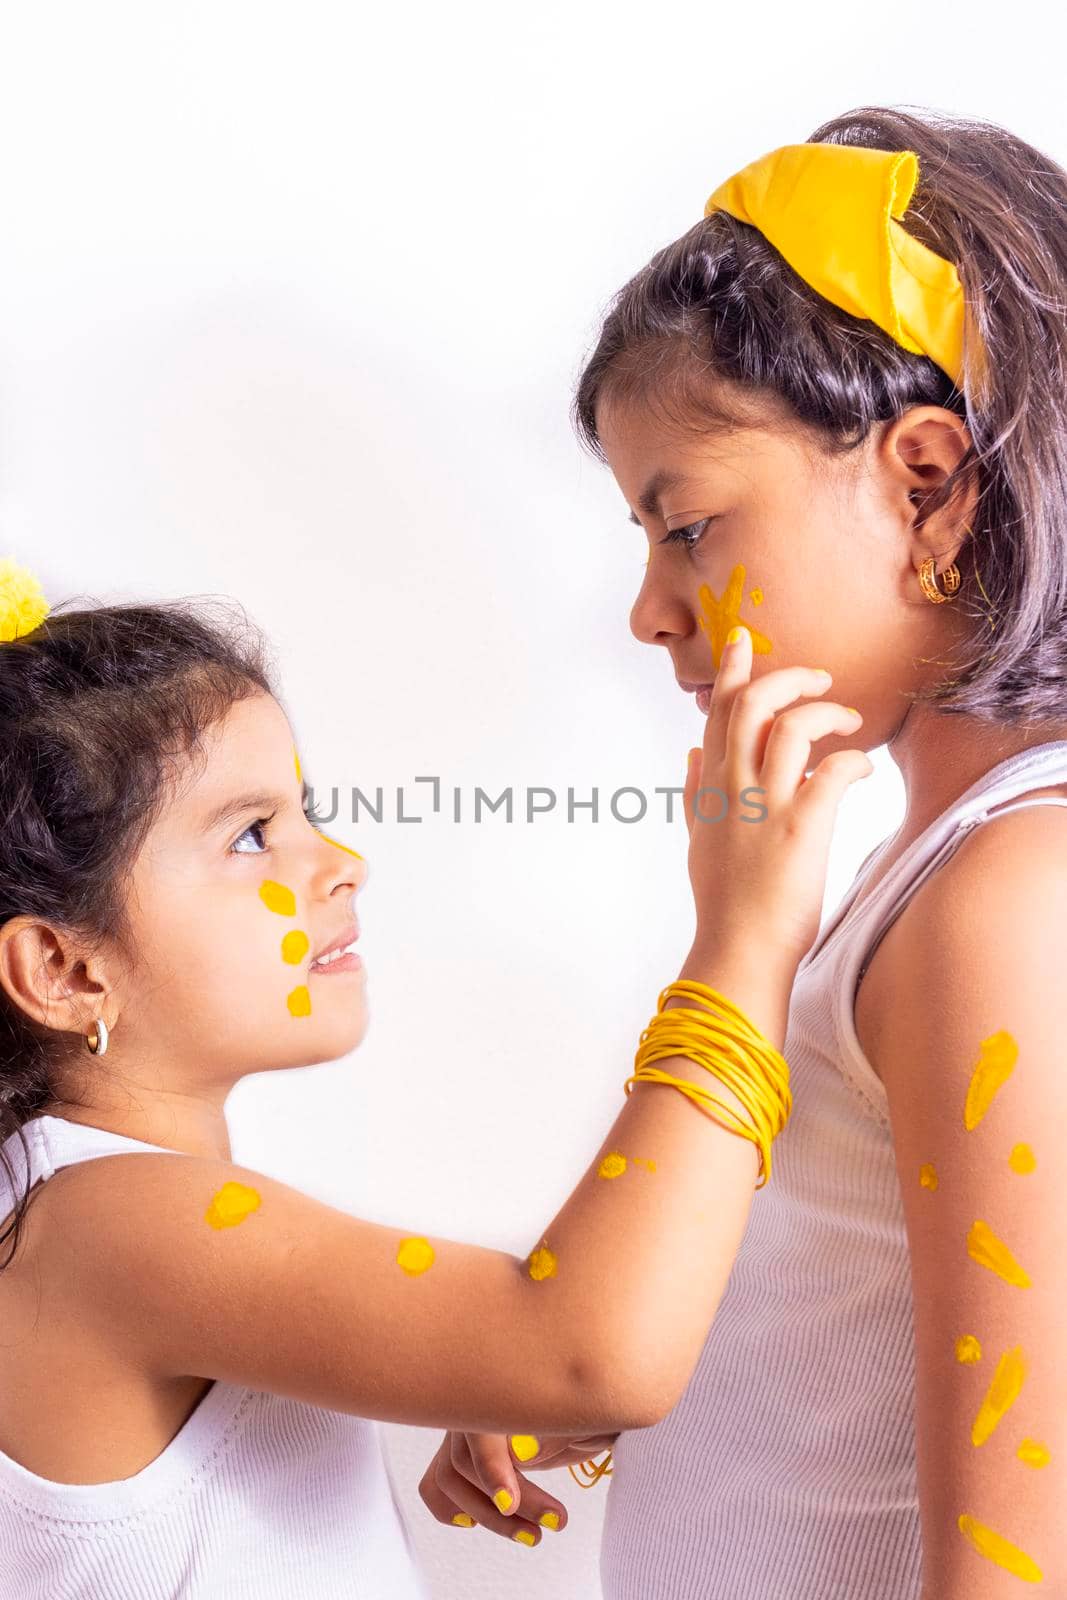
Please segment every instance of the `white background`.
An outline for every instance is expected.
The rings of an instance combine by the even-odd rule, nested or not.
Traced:
[[[668,828],[655,785],[677,784],[703,719],[674,683],[666,653],[639,647],[627,627],[647,548],[608,472],[580,452],[566,416],[572,388],[609,296],[659,248],[696,221],[716,183],[775,144],[803,141],[823,119],[864,103],[923,105],[997,120],[1062,159],[1062,60],[1036,7],[724,7],[707,3],[357,6],[321,3],[35,3],[0,7],[0,552],[32,564],[52,599],[233,595],[270,635],[310,783],[404,791],[421,824],[337,822],[334,830],[368,856],[372,877],[359,903],[373,1022],[362,1048],[338,1063],[242,1082],[229,1103],[235,1157],[371,1219],[526,1254],[581,1174],[618,1109],[639,1033],[688,948],[693,926],[682,822]],[[435,1597],[594,1597],[605,1484],[581,1490],[564,1470],[547,1479],[571,1507],[571,1528],[534,1549],[433,1523],[415,1489],[439,1433],[383,1425],[403,1504]],[[845,797],[826,886],[829,911],[867,850],[901,820],[904,788],[883,749],[875,776]],[[511,786],[521,803],[515,821],[451,822],[451,791]],[[607,800],[628,783],[656,800],[643,822],[615,822]],[[532,784],[556,787],[565,812],[526,824],[520,798]],[[565,820],[566,788],[601,791],[601,821]],[[434,818],[418,774],[440,775],[447,802]]]

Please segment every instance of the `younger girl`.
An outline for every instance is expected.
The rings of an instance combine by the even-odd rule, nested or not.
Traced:
[[[358,1219],[231,1160],[224,1101],[243,1074],[334,1060],[359,1045],[368,1020],[361,962],[349,950],[359,934],[351,903],[368,876],[362,856],[325,835],[308,813],[293,729],[256,645],[179,603],[50,612],[32,575],[8,563],[0,575],[0,1104],[6,1135],[0,1210],[12,1246],[0,1276],[0,1587],[4,1600],[342,1600],[407,1600],[421,1591],[371,1418],[472,1430],[587,1435],[642,1427],[667,1415],[691,1374],[791,1099],[781,1047],[793,974],[817,930],[834,816],[845,786],[873,769],[849,740],[857,718],[825,696],[830,678],[808,664],[785,664],[753,681],[747,630],[722,657],[703,737],[683,787],[697,933],[676,985],[668,985],[638,1049],[632,1090],[586,1173],[525,1258]],[[566,1521],[560,1501],[532,1493],[516,1518],[503,1483],[491,1517],[525,1545]],[[714,827],[694,814],[699,784],[729,814]],[[812,745],[829,738],[837,748],[814,764]]]

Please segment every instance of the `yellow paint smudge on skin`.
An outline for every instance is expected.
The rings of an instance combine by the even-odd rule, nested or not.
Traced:
[[[920,1186],[935,1192],[938,1187],[938,1179],[935,1167],[932,1163],[924,1163],[920,1169],[919,1180]]]
[[[543,1513],[539,1519],[540,1524],[554,1531],[558,1531],[560,1524],[559,1514],[553,1511],[547,1511]]]
[[[518,1459],[525,1461],[532,1459],[539,1451],[539,1441],[535,1436],[513,1435],[510,1439],[511,1447]]]
[[[1050,1459],[1050,1453],[1046,1446],[1037,1441],[1030,1438],[1023,1438],[1016,1452],[1018,1458],[1030,1467],[1039,1468],[1045,1466]]]
[[[435,1258],[435,1252],[427,1239],[417,1236],[402,1240],[398,1249],[396,1261],[403,1271],[413,1276],[422,1274],[432,1266]]]
[[[611,1152],[603,1158],[598,1168],[598,1177],[606,1179],[613,1179],[625,1172],[627,1164],[626,1157],[618,1152]]]
[[[234,1226],[240,1223],[261,1205],[261,1197],[255,1189],[240,1182],[228,1181],[215,1193],[203,1219],[216,1229]]]
[[[750,591],[750,600],[755,605],[761,604],[764,598],[762,590],[758,588]]]
[[[322,833],[320,829],[321,837],[338,848],[361,860],[365,859],[359,852]]]
[[[747,627],[751,636],[753,654],[768,654],[772,648],[771,641],[751,625],[743,622],[739,615],[744,589],[745,566],[739,564],[733,568],[721,599],[716,596],[707,584],[701,584],[698,594],[703,614],[699,619],[701,628],[708,638],[716,670],[719,668],[726,637],[732,627],[739,624]]]
[[[1036,1158],[1030,1146],[1025,1143],[1017,1143],[1013,1148],[1008,1158],[1010,1167],[1018,1174],[1026,1174],[1034,1170],[1036,1166]]]
[[[303,931],[292,930],[283,937],[281,944],[281,953],[283,961],[292,964],[297,964],[302,960],[309,948],[309,938]]]
[[[958,1520],[959,1529],[969,1540],[978,1553],[1026,1581],[1041,1582],[1043,1574],[1031,1558],[992,1529],[966,1514],[961,1514]]]
[[[453,1514],[451,1521],[453,1524],[466,1527],[471,1527],[475,1526],[474,1519],[464,1512],[458,1512]]]
[[[990,1269],[1006,1281],[1021,1287],[1031,1287],[1031,1280],[1022,1266],[1017,1262],[1008,1248],[992,1231],[985,1222],[976,1219],[969,1232],[967,1239],[968,1254],[978,1263]]]
[[[506,1513],[512,1504],[513,1496],[505,1489],[500,1489],[492,1497],[494,1502],[502,1513]]]
[[[259,896],[268,909],[283,916],[294,916],[296,911],[295,896],[290,889],[272,880],[266,880],[259,886]]]
[[[973,1070],[966,1097],[964,1111],[964,1126],[969,1131],[976,1127],[985,1115],[996,1093],[1013,1071],[1018,1057],[1018,1046],[1012,1035],[1003,1029],[982,1040],[980,1057]]]
[[[642,1158],[636,1158],[633,1159],[633,1164],[643,1166],[651,1173],[655,1173],[656,1169],[656,1165],[655,1161]]]
[[[300,761],[295,745],[293,751],[296,777],[298,782],[302,782],[302,774]]]
[[[533,1532],[527,1529],[519,1529],[513,1536],[514,1541],[519,1542],[532,1547],[536,1541],[536,1537]]]
[[[535,1281],[541,1281],[549,1277],[555,1276],[557,1271],[557,1259],[550,1249],[545,1245],[534,1250],[528,1258],[528,1266],[529,1274]]]
[[[955,1356],[957,1361],[962,1364],[976,1364],[981,1358],[981,1347],[978,1339],[971,1335],[964,1335],[957,1339],[955,1345]]]
[[[295,1017],[307,1016],[311,1014],[311,1002],[309,988],[305,985],[300,985],[293,989],[287,996],[287,1005],[289,1013]]]
[[[1021,1346],[1017,1346],[1002,1354],[972,1428],[972,1443],[978,1447],[990,1436],[1003,1416],[1016,1400],[1026,1377],[1027,1367]]]

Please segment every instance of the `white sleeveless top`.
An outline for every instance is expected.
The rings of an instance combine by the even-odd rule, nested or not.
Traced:
[[[919,887],[1001,803],[1067,805],[1055,796],[1016,800],[1027,790],[1067,781],[1067,740],[1033,747],[994,766],[913,842],[857,911],[849,914],[860,889],[890,840],[871,853],[800,965],[792,994],[784,1046],[794,1099],[791,1117],[775,1142],[771,1181],[755,1195],[742,1243],[697,1366],[678,1405],[660,1424],[618,1436],[607,1497],[600,1569],[604,1600],[919,1600],[921,1544],[914,1438],[914,1353],[909,1253],[886,1094],[856,1037],[853,1007],[857,979],[884,933]]]
[[[130,1478],[88,1485],[66,1484],[43,1479],[0,1451],[0,1595],[3,1600],[406,1600],[427,1600],[374,1421],[216,1380],[175,1437],[155,1459]],[[124,1152],[160,1153],[161,1147],[45,1114],[24,1124],[33,1183],[72,1163]],[[17,1177],[15,1196],[0,1166],[0,1219],[6,1218],[25,1187],[26,1160],[17,1133],[2,1147]]]

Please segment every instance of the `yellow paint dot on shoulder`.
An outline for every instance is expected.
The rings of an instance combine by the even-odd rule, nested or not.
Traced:
[[[1013,1071],[1018,1057],[1018,1046],[1012,1035],[1005,1030],[1000,1030],[981,1041],[979,1060],[973,1070],[966,1097],[964,1111],[964,1125],[968,1131],[977,1126],[988,1110],[996,1093]]]
[[[305,985],[300,985],[290,992],[287,998],[287,1006],[290,1014],[296,1017],[307,1016],[311,1014],[311,1002],[309,988]]]
[[[237,1181],[227,1181],[215,1194],[203,1219],[216,1229],[237,1225],[261,1205],[261,1197],[255,1189]]]
[[[520,1461],[530,1461],[539,1451],[539,1441],[535,1436],[517,1435],[512,1435],[510,1439],[511,1448]]]
[[[957,1361],[962,1364],[976,1364],[981,1358],[981,1348],[979,1340],[971,1335],[962,1335],[955,1341],[955,1356]]]
[[[513,1498],[509,1491],[502,1488],[493,1495],[494,1502],[502,1513],[506,1513],[509,1509],[512,1503]]]
[[[1006,1281],[1021,1287],[1031,1287],[1031,1280],[1024,1268],[1017,1262],[1008,1247],[998,1238],[984,1221],[976,1219],[967,1235],[967,1247],[969,1255],[979,1264],[985,1266]]]
[[[453,1524],[465,1527],[472,1527],[475,1525],[474,1520],[470,1515],[464,1512],[458,1512],[453,1514],[451,1521]]]
[[[537,1281],[556,1275],[557,1269],[557,1259],[547,1245],[534,1250],[528,1258],[528,1268],[530,1277]]]
[[[289,964],[298,964],[306,954],[309,948],[309,939],[305,932],[298,930],[290,930],[283,938],[281,944],[282,959]]]
[[[1036,1158],[1030,1146],[1025,1143],[1017,1143],[1013,1148],[1008,1158],[1010,1167],[1018,1174],[1025,1174],[1034,1170],[1036,1166]]]
[[[925,1163],[920,1167],[919,1182],[921,1187],[934,1191],[938,1188],[938,1179],[935,1167],[932,1163]]]
[[[554,1531],[558,1531],[560,1524],[559,1514],[553,1511],[546,1511],[540,1516],[539,1520],[540,1524]]]
[[[322,833],[323,839],[360,860],[365,859],[359,852]]]
[[[626,1157],[619,1152],[611,1152],[603,1158],[598,1169],[598,1176],[607,1179],[612,1179],[625,1172],[627,1164]]]
[[[967,1514],[961,1514],[958,1519],[958,1527],[978,1553],[1017,1576],[1031,1582],[1041,1582],[1043,1575],[1041,1570],[1030,1557],[992,1529]]]
[[[435,1258],[435,1252],[429,1242],[424,1237],[411,1237],[402,1241],[399,1247],[396,1259],[398,1265],[409,1275],[418,1275],[429,1269]]]
[[[268,909],[283,916],[294,916],[296,909],[295,896],[290,889],[272,880],[266,880],[259,886],[259,896]]]
[[[519,1529],[513,1536],[514,1541],[523,1543],[524,1545],[533,1546],[536,1541],[535,1536],[532,1531],[525,1529]]]
[[[1045,1466],[1050,1459],[1050,1452],[1044,1445],[1030,1438],[1023,1438],[1016,1452],[1018,1459],[1031,1467],[1038,1468]]]

